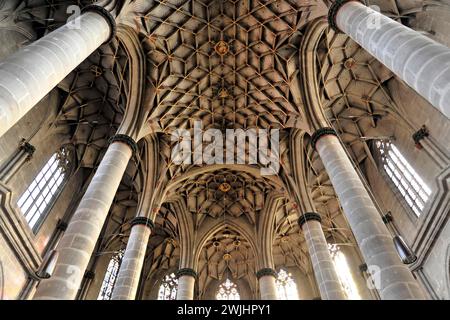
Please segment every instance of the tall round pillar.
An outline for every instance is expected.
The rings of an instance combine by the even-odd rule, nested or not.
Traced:
[[[340,283],[338,275],[335,268],[321,224],[321,218],[319,214],[314,212],[308,212],[300,216],[298,222],[304,234],[309,253],[311,258],[314,274],[318,285],[322,300],[342,300],[346,299],[343,289]]]
[[[314,133],[311,140],[313,146],[318,152],[341,204],[342,208],[366,263],[374,272],[372,277],[378,285],[378,290],[382,299],[424,299],[423,293],[408,267],[402,263],[395,249],[392,237],[389,233],[369,195],[341,144],[333,128],[321,128]]]
[[[197,277],[197,273],[193,269],[187,268],[183,268],[178,270],[177,274],[178,280],[178,284],[176,300],[193,300],[194,298],[195,281]]]
[[[257,278],[258,278],[261,300],[278,300],[278,297],[276,285],[276,279],[277,275],[276,271],[270,268],[264,268],[259,270],[256,274]]]
[[[56,249],[59,253],[54,273],[50,279],[43,280],[38,287],[34,299],[53,300],[59,299],[64,300],[75,299],[79,287],[106,218],[115,195],[132,154],[137,150],[137,145],[130,137],[123,135],[116,135],[111,139],[111,143],[98,168],[68,226]]]
[[[438,43],[422,34],[409,28],[374,10],[354,0],[337,0],[331,5],[328,16],[330,25],[334,30],[340,30],[346,34],[393,72],[446,116],[450,119],[450,48]]]
[[[20,49],[12,55],[0,62],[0,137],[19,120],[74,69],[102,44],[113,37],[115,29],[115,21],[111,14],[101,6],[92,5],[85,8],[84,13],[73,21],[46,35],[42,38],[25,47]]]
[[[146,217],[140,216],[133,219],[131,232],[123,258],[120,267],[119,271],[112,294],[112,300],[133,300],[135,299],[144,262],[147,246],[151,232],[154,227],[153,221]]]

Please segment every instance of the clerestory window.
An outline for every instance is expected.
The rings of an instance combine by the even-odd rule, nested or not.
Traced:
[[[216,299],[219,300],[240,300],[240,295],[238,291],[237,285],[227,278],[224,282],[220,285],[216,294]]]
[[[277,277],[276,284],[278,296],[278,299],[283,300],[298,300],[299,298],[296,284],[292,277],[292,275],[283,269],[280,269],[280,270]]]
[[[351,272],[345,255],[341,252],[340,247],[336,244],[328,244],[328,246],[333,262],[336,272],[339,278],[341,284],[348,299],[353,300],[360,300],[361,298]]]
[[[107,268],[97,300],[111,300],[112,294],[117,277],[120,267],[124,253],[124,250],[122,249],[113,254]]]
[[[169,275],[166,275],[163,280],[160,286],[158,296],[158,300],[176,300],[177,291],[178,287],[178,280],[174,272]]]
[[[70,164],[68,158],[68,151],[64,148],[62,148],[51,157],[37,175],[26,190],[18,200],[17,204],[29,225],[32,229],[35,232],[45,219],[51,208],[57,199],[66,181],[67,173]]]
[[[431,195],[431,190],[419,175],[400,152],[396,146],[391,141],[377,141],[376,145],[379,151],[383,168],[398,192],[415,214],[418,216],[422,213],[426,203]]]

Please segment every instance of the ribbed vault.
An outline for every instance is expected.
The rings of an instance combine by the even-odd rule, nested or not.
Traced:
[[[351,157],[363,171],[365,163],[372,160],[369,141],[371,136],[390,136],[389,122],[403,112],[395,104],[389,93],[389,82],[396,79],[389,71],[345,35],[326,29],[318,41],[313,63],[317,72],[310,77],[320,90],[314,93],[302,74],[304,58],[300,53],[305,34],[312,21],[326,14],[323,1],[285,0],[175,0],[157,1],[103,1],[119,14],[117,21],[134,29],[145,56],[145,89],[155,88],[156,94],[147,118],[143,120],[159,142],[158,173],[154,208],[159,209],[155,221],[155,229],[150,239],[143,274],[143,279],[149,279],[156,270],[172,270],[178,268],[182,256],[180,244],[183,239],[179,218],[182,213],[192,218],[194,231],[221,221],[227,226],[227,220],[253,227],[252,240],[234,228],[221,228],[206,239],[199,251],[198,271],[200,292],[204,292],[211,280],[220,280],[227,274],[255,285],[258,254],[250,243],[259,237],[258,222],[264,209],[271,205],[268,196],[276,194],[282,199],[272,206],[270,225],[273,230],[274,267],[298,267],[304,272],[311,272],[310,260],[297,221],[301,208],[291,189],[296,174],[288,141],[291,128],[296,128],[311,133],[313,125],[305,103],[305,95],[318,93],[319,106],[332,126],[338,131]],[[110,137],[117,132],[130,96],[130,57],[124,48],[123,39],[114,39],[110,44],[104,45],[87,59],[57,87],[61,104],[52,128],[65,136],[65,144],[75,147],[76,166],[89,172],[97,167]],[[259,167],[251,166],[245,170],[239,166],[175,165],[170,158],[173,145],[169,134],[177,128],[192,129],[195,120],[201,120],[204,129],[257,128],[280,128],[282,168],[278,176],[266,177],[259,174]],[[129,221],[135,216],[139,201],[144,195],[143,161],[147,161],[140,142],[140,152],[131,161],[118,192],[97,248],[97,253],[124,248],[130,228]],[[354,243],[353,236],[342,213],[340,205],[318,155],[312,150],[307,134],[300,152],[305,163],[306,189],[311,192],[313,204],[322,217],[325,235],[337,242]],[[8,19],[17,19],[17,31],[23,35],[25,43],[41,36],[63,23],[67,17],[67,1],[25,1],[21,4],[11,1],[9,7],[0,6],[0,28],[4,11],[9,13]],[[414,25],[416,16],[425,7],[433,7],[433,3],[418,1],[381,1],[369,1],[381,7],[382,12],[408,25]]]

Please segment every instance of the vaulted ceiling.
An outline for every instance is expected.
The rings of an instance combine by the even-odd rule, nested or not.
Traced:
[[[279,176],[269,178],[256,174],[257,170],[247,170],[231,165],[191,173],[200,167],[195,165],[175,166],[170,159],[170,133],[177,128],[191,129],[195,120],[202,121],[203,128],[215,128],[223,130],[230,128],[278,128],[284,130],[281,137],[288,137],[290,128],[307,129],[309,124],[300,88],[300,48],[306,28],[311,21],[326,14],[326,6],[321,0],[168,0],[154,1],[140,0],[105,1],[110,8],[121,9],[117,22],[137,30],[146,61],[146,86],[155,88],[156,94],[147,122],[158,135],[160,153],[157,157],[162,168],[160,180],[162,187],[171,185],[156,220],[156,228],[149,245],[145,276],[160,268],[168,270],[179,265],[180,253],[180,207],[193,217],[194,230],[199,230],[205,221],[221,219],[226,227],[228,219],[241,220],[257,229],[259,218],[271,194],[282,198],[273,209],[273,252],[275,266],[297,266],[305,272],[311,271],[303,237],[297,225],[298,207],[288,192],[286,176],[292,175],[292,164],[286,160]],[[315,57],[317,65],[316,80],[320,88],[319,95],[326,115],[337,130],[356,164],[361,164],[372,156],[364,137],[380,131],[379,127],[385,115],[397,112],[385,84],[393,78],[391,73],[346,36],[326,29],[318,45]],[[55,128],[61,128],[67,136],[67,143],[75,146],[77,165],[84,168],[95,168],[103,153],[109,137],[114,134],[122,118],[126,103],[130,61],[120,42],[116,39],[95,52],[65,79],[58,87],[63,102],[54,123]],[[219,279],[228,271],[235,277],[248,277],[251,284],[257,266],[255,254],[246,236],[231,228],[219,230],[210,236],[201,250],[198,269],[204,287],[211,279]],[[322,214],[325,233],[341,242],[353,242],[352,237],[331,184],[316,153],[305,147],[304,151],[308,169],[305,177],[317,210]],[[103,239],[113,247],[122,246],[142,190],[141,162],[145,157],[138,156],[131,164],[120,188]],[[29,39],[41,36],[47,31],[55,28],[65,20],[67,1],[24,1],[10,4],[4,11],[13,12],[20,32]],[[380,6],[384,13],[407,24],[423,6],[421,1],[379,1],[370,2]],[[283,141],[281,153],[289,154],[288,143]],[[173,200],[183,203],[174,207]],[[121,241],[109,241],[117,236]]]

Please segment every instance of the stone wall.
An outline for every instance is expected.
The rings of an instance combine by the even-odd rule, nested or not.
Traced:
[[[22,289],[25,284],[27,279],[27,275],[22,266],[7,242],[0,232],[0,300],[11,300],[18,299]]]
[[[445,205],[448,216],[449,204],[448,199],[439,199],[442,185],[446,185],[448,191],[448,177],[445,182],[440,177],[446,169],[448,172],[448,160],[450,156],[450,145],[447,140],[450,135],[450,122],[426,101],[398,79],[392,79],[388,85],[394,102],[404,111],[405,123],[409,123],[411,127],[417,130],[424,124],[429,129],[430,135],[427,142],[423,142],[424,148],[420,149],[416,147],[412,137],[413,131],[393,120],[383,126],[391,128],[387,135],[392,134],[395,138],[394,143],[407,160],[431,189],[433,193],[419,218],[408,206],[400,194],[396,192],[395,186],[389,182],[389,177],[369,163],[366,163],[365,170],[370,184],[377,200],[384,212],[391,211],[394,219],[394,225],[409,245],[417,250],[419,259],[423,255],[424,261],[412,268],[423,268],[423,274],[431,286],[430,295],[435,298],[448,299],[450,292],[448,282],[448,246],[450,234],[450,226],[447,218],[439,224],[428,222],[430,216],[445,214]],[[433,233],[435,228],[438,236],[435,243],[428,247],[419,249],[425,245],[419,244],[422,238],[434,237]],[[444,201],[443,207],[438,211],[432,206],[439,201]]]

